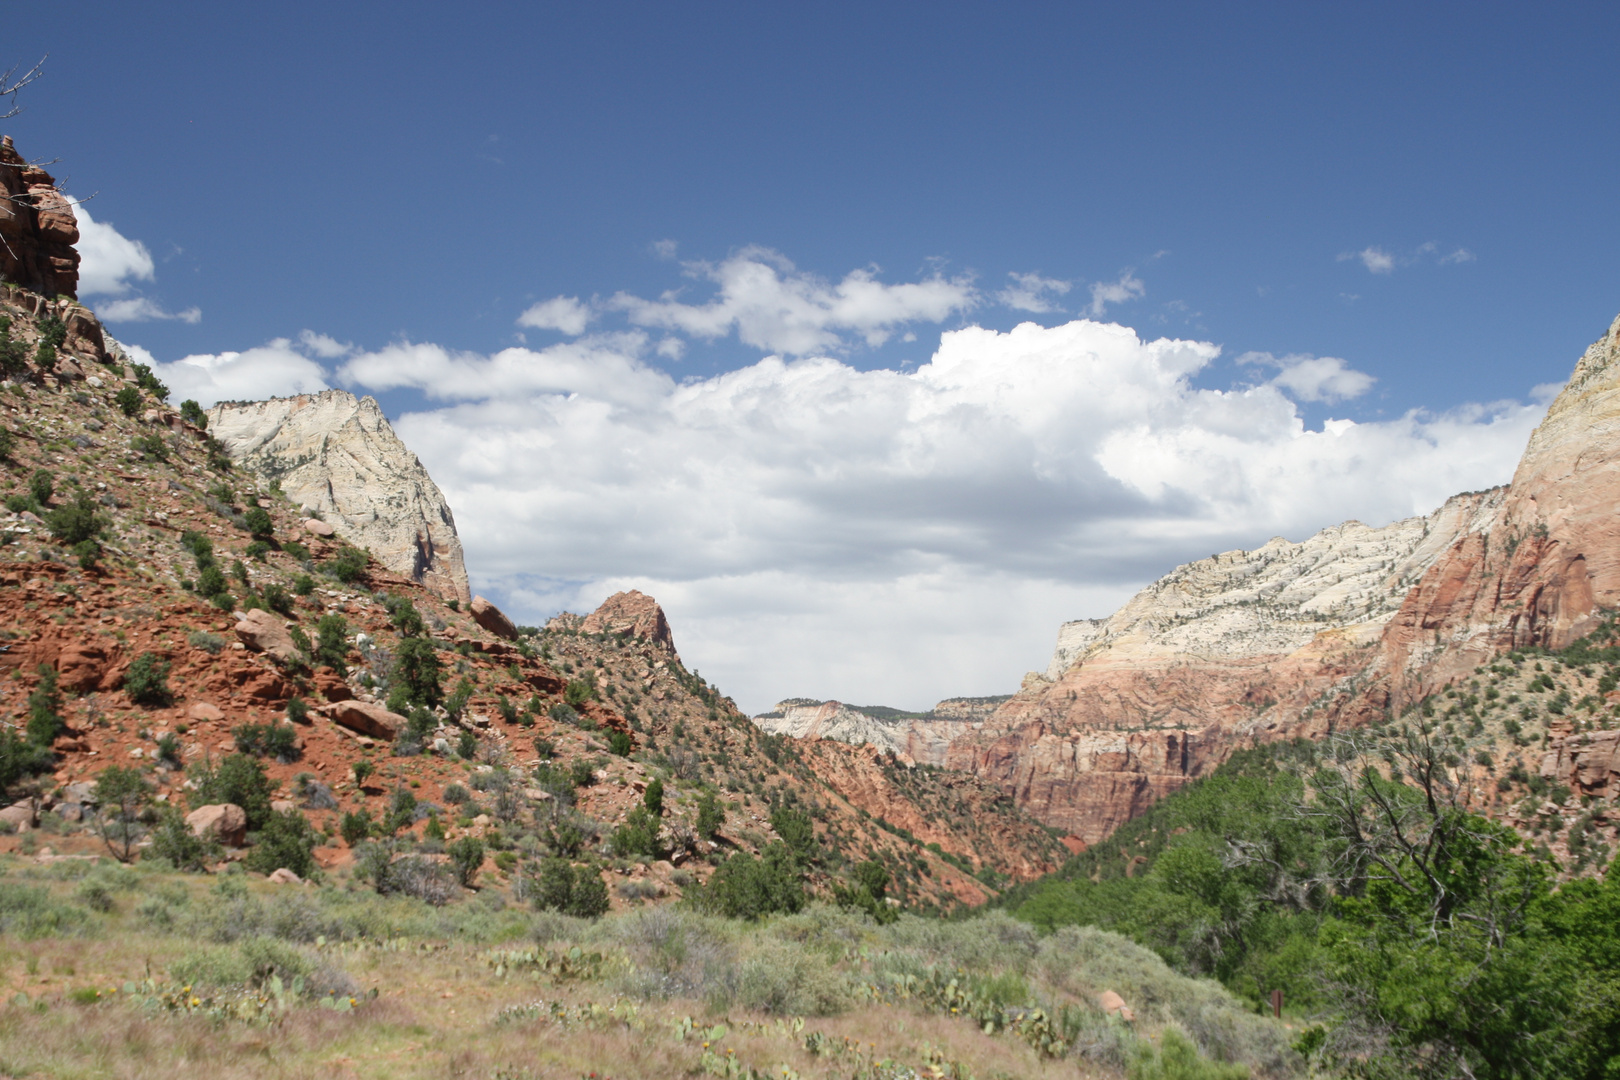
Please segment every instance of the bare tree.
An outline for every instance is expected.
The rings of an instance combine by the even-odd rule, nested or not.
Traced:
[[[0,75],[0,99],[10,98],[9,110],[0,114],[0,119],[9,119],[20,114],[22,107],[17,100],[18,93],[41,76],[44,62],[48,58],[48,54],[20,77],[16,74],[21,64],[13,66]]]

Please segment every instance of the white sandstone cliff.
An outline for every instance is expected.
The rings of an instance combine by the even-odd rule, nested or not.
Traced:
[[[319,393],[256,402],[222,403],[208,411],[209,429],[241,467],[279,485],[292,500],[320,515],[344,541],[366,548],[387,569],[412,577],[442,597],[468,603],[472,598],[450,506],[419,460],[396,435],[374,398],[328,389]]]

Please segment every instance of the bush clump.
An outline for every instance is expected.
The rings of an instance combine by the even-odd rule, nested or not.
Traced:
[[[589,866],[576,868],[566,858],[553,857],[542,860],[534,901],[536,907],[582,918],[596,918],[608,911],[609,903],[607,889],[598,872]]]
[[[133,703],[154,707],[164,707],[171,703],[172,695],[167,680],[170,669],[170,663],[149,652],[139,655],[131,664],[126,675],[125,690]]]

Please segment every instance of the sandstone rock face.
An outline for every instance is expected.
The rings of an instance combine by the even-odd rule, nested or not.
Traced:
[[[793,698],[780,703],[771,711],[751,718],[764,732],[806,739],[830,739],[855,745],[868,745],[898,755],[904,762],[944,766],[950,742],[979,728],[1005,698],[981,699],[964,698],[941,701],[927,715],[903,714],[895,710],[863,711],[836,701],[819,702]]]
[[[1531,437],[1508,492],[1493,518],[1452,545],[1408,596],[1383,643],[1383,668],[1388,674],[1392,707],[1399,709],[1500,650],[1529,645],[1561,648],[1596,626],[1596,610],[1620,604],[1620,466],[1620,321],[1618,317],[1603,338],[1586,350],[1565,387]]]
[[[625,633],[666,649],[672,654],[676,652],[668,622],[662,609],[653,598],[634,590],[614,594],[580,624],[581,631],[588,634],[605,633]]]
[[[237,621],[235,632],[238,639],[250,649],[264,653],[281,662],[285,663],[298,657],[298,651],[288,630],[280,618],[262,608],[236,614]]]
[[[1066,624],[1047,676],[1036,676],[977,731],[951,742],[945,762],[1002,786],[1043,823],[1063,829],[1092,845],[1163,796],[1219,765],[1233,750],[1259,741],[1322,733],[1330,723],[1353,720],[1340,706],[1372,707],[1353,681],[1376,659],[1382,636],[1410,590],[1458,539],[1484,528],[1501,506],[1506,492],[1497,490],[1455,497],[1433,514],[1374,529],[1354,521],[1324,530],[1299,544],[1276,538],[1256,550],[1231,552],[1176,568],[1105,620]]]
[[[1620,794],[1620,731],[1605,731],[1566,735],[1554,741],[1543,757],[1539,773],[1546,779],[1567,785],[1578,794],[1611,799]]]
[[[80,236],[71,204],[56,190],[53,178],[41,168],[29,166],[6,135],[0,143],[0,233],[0,278],[22,285],[31,292],[48,296],[76,297],[80,256],[74,247]]]
[[[266,480],[276,480],[292,499],[317,512],[342,540],[368,549],[385,568],[411,577],[442,597],[467,603],[471,598],[461,549],[450,508],[427,472],[394,432],[374,399],[329,389],[320,393],[248,403],[222,403],[209,411],[209,431],[223,443],[234,460]]]
[[[356,700],[345,700],[318,707],[314,710],[322,713],[340,725],[361,734],[390,741],[394,740],[407,724],[407,718],[391,711],[381,704]]]
[[[514,641],[518,636],[517,628],[501,610],[485,598],[480,596],[473,598],[470,609],[471,616],[480,627],[497,636]]]
[[[1054,682],[1084,653],[1100,634],[1106,620],[1094,619],[1083,619],[1064,623],[1059,629],[1058,638],[1053,655],[1045,672],[1045,679]]]
[[[193,834],[201,838],[215,840],[229,847],[241,847],[245,842],[247,818],[242,807],[227,803],[205,805],[189,813],[185,819]]]

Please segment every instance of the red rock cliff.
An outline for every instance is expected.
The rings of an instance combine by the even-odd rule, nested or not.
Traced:
[[[80,235],[71,205],[56,189],[54,179],[43,169],[29,165],[14,147],[9,135],[0,140],[0,242],[0,279],[44,295],[76,297],[79,255],[75,247]]]

